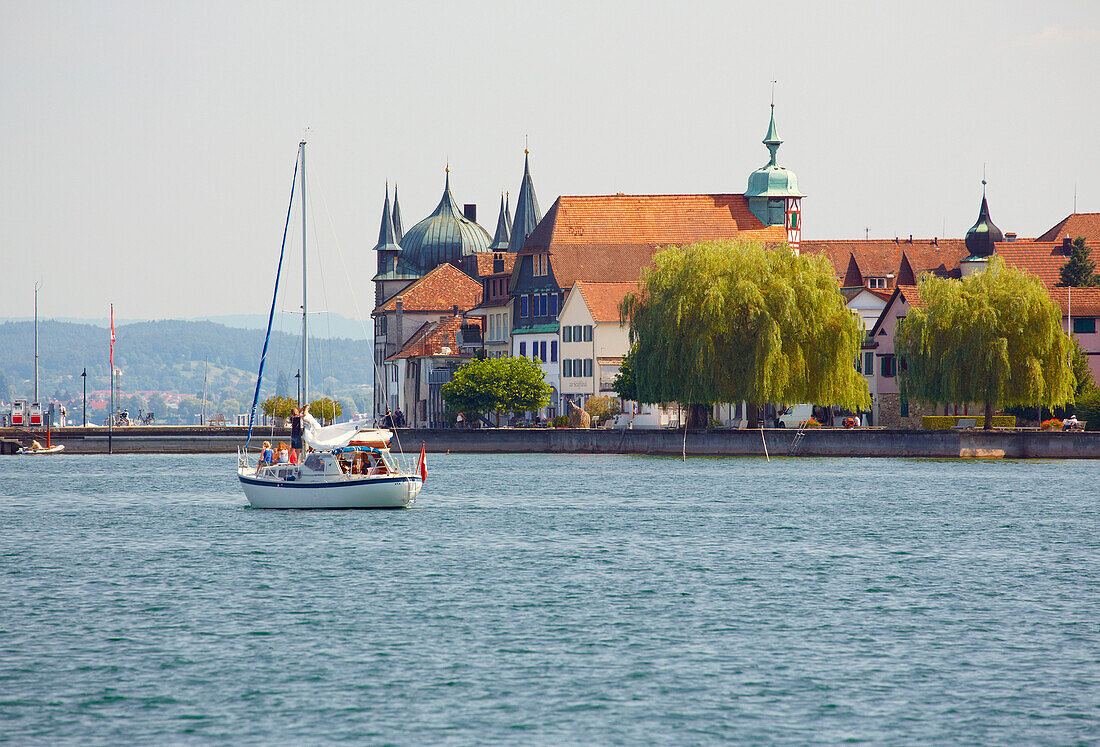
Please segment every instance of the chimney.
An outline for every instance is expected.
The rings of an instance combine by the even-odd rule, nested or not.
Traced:
[[[899,237],[896,236],[894,240],[895,246],[901,245],[900,244]]]
[[[455,303],[452,308],[452,316],[455,317],[459,317],[460,315],[459,310],[459,306]]]
[[[1068,256],[1072,253],[1072,242],[1071,238],[1067,234],[1062,241],[1062,245],[1063,253]]]
[[[913,244],[913,234],[910,234],[908,243],[911,245]]]
[[[938,248],[938,237],[934,237],[932,241],[933,246],[937,246]]]
[[[1005,241],[1008,243],[1015,243],[1017,238],[1017,234],[1013,232],[1009,232],[1004,234]]]
[[[404,342],[403,331],[403,299],[399,295],[395,300],[395,317],[394,321],[395,331],[395,352],[401,348]]]
[[[476,204],[464,204],[463,209],[464,217],[468,220],[475,223],[477,222],[477,208]]]

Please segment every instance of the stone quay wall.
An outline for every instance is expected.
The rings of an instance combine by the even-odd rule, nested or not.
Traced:
[[[826,457],[1027,458],[1100,458],[1100,432],[1070,433],[1031,431],[928,431],[865,428],[857,429],[810,429],[796,446],[794,429],[688,431],[686,453],[695,456],[764,456],[765,445],[771,457],[800,456]],[[422,441],[430,453],[547,453],[681,455],[685,436],[681,430],[535,429],[400,429],[397,436],[406,454],[418,452]],[[246,427],[135,426],[113,429],[111,444],[113,453],[232,453],[245,442]],[[108,453],[107,428],[54,428],[51,443],[65,445],[65,454]],[[1,428],[0,438],[16,439],[28,445],[33,437],[45,444],[45,432],[21,428]],[[289,442],[289,429],[254,429],[253,448],[258,449],[264,439]]]

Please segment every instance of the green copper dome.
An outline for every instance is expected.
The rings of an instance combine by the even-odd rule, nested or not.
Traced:
[[[976,222],[967,232],[965,236],[965,245],[970,253],[970,258],[985,258],[991,256],[995,250],[995,243],[1004,241],[1003,232],[991,221],[987,200],[985,194],[985,182],[983,178],[983,195],[978,218]]]
[[[493,238],[478,224],[467,219],[455,203],[449,189],[449,168],[444,193],[439,204],[432,214],[412,227],[405,233],[400,242],[402,248],[397,268],[409,268],[424,274],[441,264],[449,262],[457,264],[463,256],[488,251]]]
[[[782,167],[777,164],[777,151],[782,142],[777,133],[774,114],[774,104],[772,104],[770,122],[767,134],[763,141],[770,153],[770,159],[768,164],[750,174],[745,196],[750,198],[757,197],[800,197],[804,196],[798,189],[796,174]]]

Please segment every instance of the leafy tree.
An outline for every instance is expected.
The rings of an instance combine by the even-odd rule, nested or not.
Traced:
[[[1077,339],[1072,337],[1070,353],[1070,366],[1075,380],[1074,391],[1075,398],[1079,395],[1095,390],[1096,388],[1087,354],[1081,347]]]
[[[613,390],[624,400],[635,401],[638,399],[637,388],[634,376],[634,359],[636,346],[634,344],[623,359],[612,385]]]
[[[168,409],[166,400],[164,396],[158,393],[155,393],[149,396],[148,405],[148,411],[154,413],[159,423],[163,422],[167,415]]]
[[[1069,258],[1060,270],[1060,284],[1064,286],[1080,287],[1093,286],[1100,286],[1100,276],[1095,275],[1095,263],[1091,258],[1091,250],[1086,244],[1085,237],[1077,237],[1072,243],[1071,253]]]
[[[552,387],[547,383],[540,367],[532,361],[523,357],[472,359],[457,370],[451,380],[442,387],[441,395],[451,410],[462,412],[469,423],[476,422],[477,418],[489,412],[509,412],[517,414],[540,409],[549,404]]]
[[[655,255],[651,269],[643,273],[640,291],[626,295],[619,309],[630,325],[632,370],[639,402],[678,402],[692,405],[692,411],[705,411],[705,406],[718,402],[828,403],[853,410],[869,407],[867,384],[853,366],[864,335],[858,319],[846,308],[832,268],[823,256],[794,254],[787,246],[769,250],[756,243],[710,242],[663,249]]]
[[[201,403],[198,399],[191,397],[187,397],[180,401],[178,407],[178,415],[181,423],[188,425],[195,424],[202,409]]]
[[[292,398],[286,396],[274,395],[259,403],[263,413],[270,417],[281,418],[288,418],[292,416],[292,412],[297,406],[296,401]],[[310,411],[313,414],[313,407],[311,404]]]
[[[621,407],[619,402],[607,396],[595,396],[589,398],[586,402],[584,408],[589,414],[594,422],[599,422],[620,414]]]
[[[343,407],[339,402],[327,397],[323,397],[310,403],[308,409],[309,413],[319,420],[330,422],[334,421],[342,415],[343,411]],[[291,408],[295,407],[293,399],[286,398],[291,404]]]
[[[990,429],[994,409],[1017,405],[1051,407],[1072,401],[1075,381],[1069,362],[1069,339],[1061,329],[1062,313],[1037,278],[1018,268],[1007,266],[1001,258],[994,256],[986,270],[959,281],[925,275],[917,286],[921,303],[911,310],[895,332],[895,348],[905,362],[901,369],[902,383],[909,397],[928,403],[983,403],[985,410],[984,429]]]

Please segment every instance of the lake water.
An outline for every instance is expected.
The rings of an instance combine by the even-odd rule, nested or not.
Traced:
[[[430,455],[428,484],[413,510],[392,512],[276,512],[247,509],[230,456],[4,457],[0,464],[0,740],[59,743],[186,742],[554,743],[869,742],[1070,743],[1100,740],[1100,532],[1098,463],[836,459],[679,459],[613,456]]]

